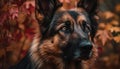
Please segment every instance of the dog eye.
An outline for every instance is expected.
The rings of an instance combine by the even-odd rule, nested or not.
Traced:
[[[70,33],[71,32],[70,23],[72,22],[68,21],[65,21],[64,24],[60,29],[60,31],[64,32],[65,33]]]
[[[90,31],[90,26],[86,21],[82,21],[82,26],[81,26],[83,30],[83,31],[88,32]]]
[[[60,30],[60,31],[65,32],[70,32],[70,30],[67,26],[63,26]]]

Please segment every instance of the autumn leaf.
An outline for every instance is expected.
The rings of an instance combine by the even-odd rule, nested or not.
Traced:
[[[106,30],[98,30],[96,36],[102,43],[103,47],[104,46],[106,42],[112,39],[112,36],[110,32]]]
[[[120,4],[117,4],[115,8],[115,10],[116,12],[120,12]]]
[[[106,19],[112,18],[115,14],[113,12],[107,11],[103,13]]]
[[[12,5],[9,10],[9,12],[11,19],[14,19],[18,17],[18,11],[19,13],[18,8],[18,6],[16,5]]]
[[[28,38],[32,39],[35,33],[34,32],[35,29],[33,28],[29,28],[25,30],[25,33]]]
[[[7,16],[7,13],[2,13],[4,14],[0,15],[0,25],[4,25],[3,24],[7,18],[8,14]]]
[[[12,0],[12,4],[16,4],[20,7],[26,0]]]
[[[97,46],[98,52],[98,53],[100,56],[103,52],[103,49],[100,45],[98,48]]]
[[[120,43],[120,34],[119,36],[115,36],[113,39],[118,43]]]
[[[35,9],[35,7],[31,4],[29,4],[29,6],[28,10],[31,15],[34,11]]]

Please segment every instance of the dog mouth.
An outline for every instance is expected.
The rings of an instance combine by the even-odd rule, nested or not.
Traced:
[[[92,51],[88,52],[90,51],[85,51],[81,53],[79,53],[79,52],[75,54],[73,58],[71,58],[68,56],[64,56],[64,59],[69,61],[73,60],[74,61],[79,61],[77,62],[84,60],[89,60],[92,56],[93,52],[92,54]]]
[[[89,60],[92,56],[92,51],[84,51],[82,52],[78,55],[73,58],[78,61],[85,60]]]
[[[84,60],[89,60],[92,56],[92,52],[87,53],[81,54],[81,57],[80,55],[79,59]]]
[[[81,47],[79,48],[78,46],[75,48],[71,46],[72,47],[67,48],[66,50],[66,48],[62,51],[64,52],[63,55],[62,55],[65,60],[69,60],[69,61],[74,60],[77,61],[75,60],[79,61],[84,60],[89,60],[92,56],[93,52],[92,51],[92,46],[87,46]]]

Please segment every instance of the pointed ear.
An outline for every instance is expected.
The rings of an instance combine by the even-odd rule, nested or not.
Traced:
[[[98,6],[98,0],[80,0],[77,5],[79,7],[81,7],[85,9],[89,14],[93,14],[97,12],[96,11]]]
[[[35,14],[36,18],[40,25],[40,29],[42,34],[45,32],[50,23],[55,12],[58,8],[59,7],[61,6],[61,2],[60,4],[59,0],[35,0],[35,6],[36,4],[35,9]]]
[[[91,29],[92,27],[91,33],[91,35],[92,41],[96,33],[98,25],[96,18],[94,16],[96,15],[97,11],[98,4],[98,0],[80,0],[77,5],[78,7],[82,7],[84,9],[88,12],[91,23]]]

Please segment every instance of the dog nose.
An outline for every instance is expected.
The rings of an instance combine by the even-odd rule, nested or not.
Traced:
[[[88,40],[83,40],[80,44],[79,46],[81,50],[87,50],[85,51],[90,50],[92,49],[92,43]]]
[[[92,43],[90,41],[86,40],[82,42],[81,42],[79,47],[81,52],[80,54],[81,54],[80,58],[86,60],[90,58],[92,53],[92,50],[91,52],[93,45],[92,47]]]

